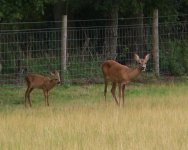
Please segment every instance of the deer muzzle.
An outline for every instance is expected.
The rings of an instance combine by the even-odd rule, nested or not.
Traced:
[[[146,64],[142,65],[141,69],[143,70],[141,71],[145,71],[146,69]]]

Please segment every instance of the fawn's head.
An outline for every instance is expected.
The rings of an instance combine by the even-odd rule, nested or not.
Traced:
[[[55,70],[55,71],[50,73],[51,77],[51,79],[56,81],[57,84],[60,84],[60,77],[59,72]]]
[[[144,59],[140,59],[140,57],[136,54],[134,54],[135,59],[139,65],[139,66],[143,72],[144,70],[145,72],[147,62],[149,59],[150,54],[147,54]]]

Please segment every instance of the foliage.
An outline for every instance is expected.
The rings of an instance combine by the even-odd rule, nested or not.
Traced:
[[[161,69],[164,70],[168,71],[171,75],[183,75],[188,73],[188,59],[187,61],[188,55],[188,45],[186,41],[169,41],[166,46],[166,48],[163,47],[160,52],[160,56],[161,60],[160,61]],[[167,68],[163,68],[166,66],[167,66]]]
[[[83,56],[79,57],[76,55],[77,56],[72,56],[72,59],[69,60],[68,65],[67,72],[65,73],[66,75],[65,79],[66,77],[69,80],[77,79],[79,84],[80,79],[90,79],[98,77],[95,75],[101,75],[101,69],[100,62],[101,62],[100,58],[94,57],[96,58],[85,58],[83,61]]]
[[[0,22],[33,21],[42,21],[48,18],[48,20],[54,20],[54,16],[57,14],[52,15],[56,9],[56,5],[60,4],[61,8],[68,7],[68,14],[71,19],[106,18],[112,14],[112,8],[116,7],[120,17],[132,17],[139,16],[139,13],[144,13],[144,16],[152,16],[153,9],[158,8],[160,15],[178,14],[186,12],[188,3],[186,0],[179,0],[181,1],[173,0],[161,0],[157,1],[145,0],[125,0],[127,1],[119,0],[108,0],[104,1],[98,0],[90,0],[86,1],[82,0],[37,0],[32,1],[20,0],[15,1],[13,0],[1,0],[0,7]],[[168,65],[168,70],[170,74],[177,75],[181,75],[187,73],[188,67],[188,60],[186,59],[188,54],[187,46],[186,42],[180,43],[176,41],[171,42],[165,47],[161,49],[161,67],[164,71],[166,69],[162,67]],[[16,60],[19,58],[16,56],[16,52],[14,52],[15,47],[5,49],[0,47],[1,52],[6,51],[12,55],[3,56],[5,60],[11,60],[5,64],[4,68],[8,69],[2,71],[5,73],[15,72],[15,68],[19,70]],[[88,68],[92,67],[94,70],[90,69],[84,69],[82,78],[83,77],[93,76],[93,71],[96,70],[99,71],[99,64],[95,63],[99,60],[94,60],[89,63],[80,66],[81,60],[73,60],[70,63],[72,68],[77,68],[77,70],[83,70],[83,67]],[[31,64],[30,70],[34,72],[45,72],[48,67],[48,62],[42,59],[34,62],[28,61],[27,64]],[[67,73],[71,76],[74,76],[78,74],[76,70],[69,69]],[[52,64],[60,68],[60,60],[56,59],[58,60],[53,60]],[[22,57],[24,63],[26,62],[26,58]],[[62,11],[57,12],[61,17]],[[170,18],[166,18],[162,20],[164,22]],[[19,29],[19,27],[11,26],[14,28]],[[177,18],[172,18],[173,20],[177,20]],[[121,59],[123,56],[117,56]],[[66,6],[63,6],[66,1]],[[168,47],[168,51],[166,51],[167,46]],[[37,68],[34,66],[38,66]]]
[[[15,0],[17,1],[11,0],[1,0],[0,9],[0,15],[1,21],[5,22],[20,21],[29,21],[33,20],[37,21],[42,19],[42,15],[43,16],[45,12],[44,12],[46,4],[53,2],[53,0],[33,0]]]
[[[161,15],[165,15],[177,13],[179,12],[184,13],[187,11],[187,1],[185,0],[176,1],[176,0],[170,1],[172,0],[163,0],[157,1],[145,0],[141,1],[137,0],[125,0],[127,1],[119,0],[109,0],[103,1],[97,0],[90,0],[86,1],[82,0],[45,0],[33,0],[35,1],[29,0],[30,1],[22,0],[1,0],[0,7],[0,22],[25,21],[40,21],[46,18],[53,20],[54,15],[50,14],[56,9],[56,4],[61,5],[62,9],[68,9],[69,16],[78,17],[84,19],[89,18],[99,18],[108,17],[110,12],[113,7],[118,7],[117,11],[118,10],[121,18],[123,16],[130,17],[141,12],[141,10],[144,10],[144,16],[151,16],[152,12],[154,8],[158,8]],[[58,13],[63,13],[62,10]]]

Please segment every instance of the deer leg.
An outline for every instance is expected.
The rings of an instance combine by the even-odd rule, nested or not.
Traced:
[[[121,102],[121,98],[122,92],[121,83],[118,84],[119,92],[119,106]]]
[[[31,101],[30,98],[30,93],[32,92],[33,88],[29,88],[28,93],[28,99],[30,107],[32,107]]]
[[[116,87],[116,83],[114,82],[113,81],[112,86],[111,92],[115,100],[117,105],[119,105],[118,101],[115,94]]]
[[[105,101],[106,103],[106,96],[107,90],[108,82],[109,81],[105,80],[105,86],[104,91]]]
[[[27,103],[28,95],[29,87],[28,87],[25,93],[25,107],[27,107]]]
[[[49,102],[48,99],[49,95],[48,94],[49,92],[47,90],[47,106],[49,106]]]
[[[48,95],[47,91],[43,90],[44,95],[45,99],[45,106],[47,106],[47,95]]]
[[[124,83],[122,87],[122,91],[123,103],[123,107],[124,105],[124,94],[125,88],[125,84]]]

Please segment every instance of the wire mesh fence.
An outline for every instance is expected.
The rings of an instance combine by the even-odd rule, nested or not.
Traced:
[[[72,83],[77,82],[100,82],[102,76],[101,69],[101,63],[107,59],[114,59],[123,64],[131,66],[134,64],[133,54],[138,53],[142,57],[148,53],[152,53],[152,18],[143,18],[143,24],[138,24],[138,18],[128,18],[130,19],[120,18],[116,26],[111,26],[113,20],[68,20],[67,36],[68,34],[67,43],[67,69],[65,73],[61,70],[61,59],[62,51],[61,46],[62,36],[62,22],[47,22],[13,23],[4,23],[0,24],[0,84],[3,85],[7,84],[22,85],[24,81],[23,78],[26,73],[30,72],[35,73],[46,74],[51,71],[58,70],[63,74],[64,81]],[[188,29],[187,15],[181,17],[181,21],[166,21],[165,17],[159,17],[159,36],[160,58],[160,71],[161,75],[171,73],[172,66],[169,65],[169,58],[166,56],[176,55],[180,51],[182,47],[187,49]],[[153,72],[153,62],[151,58],[149,62],[147,69],[148,72]],[[184,59],[184,64],[188,66],[186,60],[186,56],[188,56],[188,50],[183,53]],[[174,48],[179,48],[179,50],[175,52]]]

